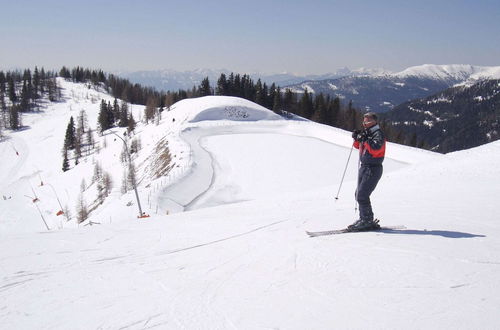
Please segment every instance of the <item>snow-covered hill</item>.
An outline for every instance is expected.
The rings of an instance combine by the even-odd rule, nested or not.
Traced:
[[[383,177],[372,198],[376,214],[385,225],[405,225],[405,230],[350,234],[310,239],[303,231],[342,228],[356,219],[354,199],[357,159],[354,153],[338,201],[334,199],[351,147],[351,133],[306,121],[287,121],[248,101],[232,98],[209,97],[179,102],[157,124],[139,124],[135,131],[143,146],[134,160],[140,175],[139,194],[149,218],[138,219],[134,193],[120,194],[119,184],[123,170],[119,160],[123,142],[108,134],[98,139],[102,149],[65,173],[61,173],[61,150],[68,118],[84,108],[94,128],[100,99],[111,97],[83,86],[61,81],[66,101],[48,107],[43,113],[26,116],[23,122],[31,128],[8,135],[0,144],[0,192],[6,199],[0,198],[0,324],[7,329],[74,329],[105,328],[224,329],[228,328],[343,329],[499,328],[500,322],[495,313],[500,305],[500,223],[496,214],[496,201],[500,188],[495,180],[500,174],[500,142],[496,142],[473,149],[442,155],[388,143]],[[55,215],[59,201],[74,208],[83,178],[90,181],[94,161],[99,161],[115,182],[111,195],[89,217],[100,225],[84,226]],[[163,176],[157,177],[158,157],[167,146],[171,157]],[[132,109],[137,120],[144,107],[134,105]],[[39,214],[43,215],[51,230],[47,232]],[[41,201],[31,202],[35,192]]]

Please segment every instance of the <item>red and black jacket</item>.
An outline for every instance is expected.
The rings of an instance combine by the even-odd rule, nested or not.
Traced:
[[[385,153],[386,143],[386,139],[378,124],[368,129],[365,129],[366,135],[367,138],[362,142],[354,141],[354,147],[360,150],[360,160],[362,165],[381,165],[384,159]]]

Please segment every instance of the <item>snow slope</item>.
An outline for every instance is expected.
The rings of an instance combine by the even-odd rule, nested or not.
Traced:
[[[72,203],[82,177],[91,175],[92,159],[61,175],[60,149],[71,110],[86,107],[90,116],[99,107],[84,96],[82,86],[62,82],[68,100],[32,117],[32,129],[9,134],[9,139],[1,142],[0,193],[13,196],[0,202],[0,326],[6,329],[120,329],[227,329],[281,328],[286,329],[471,329],[496,329],[500,324],[496,313],[500,304],[500,223],[495,211],[500,188],[496,179],[500,174],[500,142],[444,156],[389,143],[382,180],[372,197],[376,215],[387,225],[405,225],[405,230],[308,238],[303,231],[345,227],[355,219],[354,200],[357,155],[353,153],[338,201],[334,199],[350,150],[351,133],[305,121],[285,121],[258,106],[238,99],[209,97],[179,102],[164,114],[159,125],[139,125],[137,135],[141,137],[143,148],[135,160],[143,176],[138,189],[150,218],[137,220],[131,192],[122,196],[116,187],[103,205],[90,215],[100,225],[82,226],[60,220],[49,211],[55,197],[36,184],[40,176],[61,192],[63,202]],[[174,165],[166,177],[155,179],[146,173],[158,142],[167,140]],[[122,143],[106,135],[107,145],[96,157],[116,182],[120,182],[121,166],[118,159]],[[46,231],[30,199],[22,196],[31,192],[30,183],[41,198],[39,205],[52,230]],[[137,116],[142,109],[134,105]]]

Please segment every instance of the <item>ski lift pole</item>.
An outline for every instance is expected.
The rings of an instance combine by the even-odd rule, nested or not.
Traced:
[[[47,185],[52,189],[55,195],[61,210],[65,216],[66,220],[69,221],[69,217],[68,216],[64,210],[59,198],[55,189],[52,185],[53,184],[48,183]]]
[[[49,226],[48,226],[46,221],[40,209],[36,203],[34,203],[46,227],[49,232],[50,230]]]
[[[338,200],[338,197],[343,183],[348,166],[352,153],[354,146],[355,145],[352,145],[350,151],[347,162],[346,163],[345,167],[339,187],[337,194],[335,198],[335,200]]]
[[[143,214],[140,202],[135,180],[132,180],[133,187],[134,189],[137,202],[139,211],[139,217],[143,217]],[[124,139],[114,132],[110,132],[119,138],[121,139],[124,144],[128,159],[130,165],[131,164],[132,164],[131,156],[130,155],[126,141]]]

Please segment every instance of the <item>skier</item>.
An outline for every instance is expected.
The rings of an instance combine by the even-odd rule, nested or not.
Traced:
[[[370,201],[370,197],[382,175],[383,170],[382,163],[384,159],[386,142],[385,137],[378,124],[378,119],[376,113],[370,112],[364,115],[363,122],[364,130],[356,130],[351,134],[354,140],[353,145],[356,149],[359,149],[360,161],[358,176],[358,183],[356,191],[356,199],[359,205],[359,219],[347,228],[354,230],[366,230],[379,229],[378,220],[374,220],[374,217]]]

